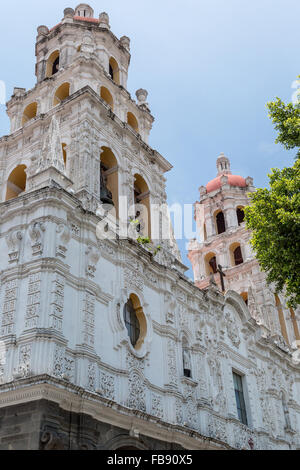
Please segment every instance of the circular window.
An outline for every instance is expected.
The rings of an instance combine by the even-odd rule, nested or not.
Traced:
[[[137,347],[136,346],[139,340],[141,331],[140,323],[135,310],[132,299],[130,298],[124,307],[124,317],[125,325],[127,329],[130,340],[133,347]]]

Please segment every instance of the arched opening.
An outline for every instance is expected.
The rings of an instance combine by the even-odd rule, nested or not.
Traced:
[[[217,234],[221,234],[225,232],[226,230],[225,222],[225,218],[223,213],[222,211],[218,211],[215,215],[216,226]]]
[[[143,311],[139,298],[135,294],[131,294],[127,302],[124,307],[124,320],[125,324],[132,346],[138,351],[142,346],[147,333],[147,325],[146,318]]]
[[[108,89],[104,87],[101,87],[100,95],[103,100],[111,107],[111,108],[113,112],[114,106],[113,98],[112,96]]]
[[[37,113],[37,103],[35,102],[33,102],[26,107],[23,113],[22,120],[22,126],[23,126],[28,122],[36,117]]]
[[[135,218],[140,221],[137,229],[139,232],[140,236],[148,237],[151,238],[151,215],[150,196],[150,192],[147,184],[143,178],[139,175],[135,175],[134,192],[134,202],[136,207],[135,214]]]
[[[241,206],[242,207],[238,207],[236,211],[238,223],[239,226],[244,222],[245,218],[244,208]]]
[[[239,243],[234,243],[230,248],[231,262],[232,266],[237,266],[241,264],[243,264],[244,260],[243,259],[241,247]]]
[[[46,77],[50,77],[54,75],[58,72],[60,63],[60,54],[58,50],[55,50],[50,56],[47,61],[46,68]]]
[[[183,375],[188,378],[191,378],[192,376],[192,370],[191,359],[190,350],[189,346],[188,341],[185,336],[183,336],[182,341],[182,345],[183,365]]]
[[[111,57],[109,63],[109,74],[111,78],[116,84],[120,85],[120,80],[119,76],[120,76],[118,63],[116,61],[113,57]]]
[[[248,294],[247,292],[243,292],[240,294],[244,301],[247,306],[248,306]]]
[[[100,197],[103,203],[112,204],[115,208],[116,212],[116,216],[118,219],[119,203],[118,173],[118,164],[115,156],[111,150],[107,147],[102,147],[102,152],[100,157],[101,165],[101,193]]]
[[[67,144],[63,143],[62,142],[62,146],[63,158],[65,167],[66,169],[67,163],[67,152],[66,147],[67,149]]]
[[[70,96],[70,84],[68,83],[64,83],[56,90],[53,102],[53,106],[59,105],[62,102]]]
[[[139,133],[139,129],[138,122],[136,118],[133,114],[134,113],[128,112],[127,115],[127,122],[130,127],[137,133]]]
[[[276,293],[275,296],[275,301],[278,314],[279,321],[281,330],[281,333],[287,344],[289,344],[289,342],[284,314],[281,302],[278,295]]]
[[[205,256],[205,259],[206,273],[209,277],[210,274],[216,274],[217,272],[217,261],[215,253],[211,252]]]
[[[5,200],[6,201],[17,197],[26,190],[26,182],[27,176],[25,171],[27,166],[23,165],[19,165],[13,170],[9,176],[7,183],[7,188]]]
[[[299,330],[295,313],[293,309],[294,308],[290,308],[291,319],[292,321],[294,333],[295,339],[296,341],[300,341],[300,335]],[[298,348],[300,348],[300,344],[299,343]]]

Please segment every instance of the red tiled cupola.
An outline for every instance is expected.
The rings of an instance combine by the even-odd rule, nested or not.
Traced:
[[[232,186],[238,187],[242,187],[242,188],[247,186],[246,180],[242,176],[236,175],[232,175],[230,167],[230,162],[228,158],[222,152],[217,160],[218,176],[207,184],[206,187],[207,193],[215,191],[222,187],[222,182],[221,180],[224,175],[228,178],[228,184]]]

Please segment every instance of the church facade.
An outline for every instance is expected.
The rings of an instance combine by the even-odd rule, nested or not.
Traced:
[[[154,119],[147,103],[147,90],[138,89],[135,101],[126,89],[130,59],[130,39],[125,36],[119,39],[111,32],[108,15],[102,12],[97,19],[91,6],[82,3],[75,9],[65,8],[63,20],[51,29],[40,25],[36,43],[36,86],[30,91],[17,87],[6,108],[12,125],[10,135],[0,138],[0,277],[0,449],[172,450],[237,449],[300,449],[300,364],[293,343],[298,340],[299,312],[293,312],[288,320],[284,299],[273,298],[248,245],[249,235],[244,226],[242,210],[253,185],[252,179],[231,178],[228,158],[222,155],[218,161],[218,179],[201,191],[201,200],[196,205],[196,218],[203,231],[203,241],[191,241],[189,255],[195,274],[195,284],[188,279],[164,208],[167,200],[165,174],[173,168],[165,158],[149,146],[148,139]],[[224,292],[219,283],[226,273]]]

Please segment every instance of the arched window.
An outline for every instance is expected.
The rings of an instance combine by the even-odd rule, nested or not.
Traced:
[[[143,343],[147,333],[147,325],[145,316],[143,312],[139,298],[135,294],[131,294],[127,302],[124,307],[124,313],[123,311],[125,325],[132,345],[136,350],[140,349]]]
[[[299,330],[295,313],[293,309],[294,308],[290,308],[291,319],[292,321],[294,332],[295,339],[296,341],[300,341],[300,335]],[[298,346],[300,349],[300,344]]]
[[[191,360],[190,351],[187,339],[184,337],[183,337],[182,341],[182,345],[183,365],[183,373],[185,377],[191,378],[192,376],[192,371]]]
[[[231,262],[232,266],[237,266],[243,263],[244,261],[243,259],[241,247],[239,243],[234,243],[230,248]]]
[[[209,253],[205,256],[206,274],[208,275],[217,273],[217,262],[216,255],[213,253]]]
[[[134,202],[136,207],[135,212],[135,218],[140,222],[137,229],[142,237],[143,236],[151,238],[151,215],[150,196],[150,192],[147,184],[143,178],[139,175],[135,175],[134,192]]]
[[[23,113],[22,120],[22,126],[23,126],[29,121],[35,118],[37,114],[37,103],[35,102],[33,102],[26,107]]]
[[[238,223],[238,225],[240,225],[244,222],[245,218],[245,215],[243,207],[238,207],[236,211]]]
[[[103,203],[111,204],[115,207],[116,213],[116,217],[118,217],[118,212],[119,208],[118,206],[119,200],[118,177],[118,164],[115,156],[111,150],[107,147],[102,147],[102,152],[100,157],[101,165],[101,193],[100,197]]]
[[[50,56],[47,61],[46,68],[46,77],[50,77],[54,75],[58,72],[60,63],[60,54],[58,50],[55,50]]]
[[[110,106],[112,110],[114,109],[114,105],[113,98],[111,94],[107,88],[103,87],[101,87],[100,95],[103,100]]]
[[[279,321],[281,330],[281,333],[288,345],[289,343],[289,342],[284,314],[281,302],[278,295],[276,293],[275,296],[275,301],[278,314]]]
[[[69,97],[70,93],[70,84],[68,83],[64,83],[56,90],[53,102],[53,106],[59,105],[60,103]]]
[[[6,198],[4,199],[7,201],[14,198],[18,197],[21,193],[25,191],[26,187],[26,182],[27,176],[25,171],[27,166],[23,165],[19,165],[12,171],[8,179],[7,184]]]
[[[127,115],[127,122],[130,127],[136,132],[139,133],[139,129],[138,122],[134,115],[130,112],[128,112]]]
[[[118,64],[114,58],[112,57],[111,56],[109,63],[109,74],[111,78],[116,84],[120,85],[119,75],[119,68]]]
[[[225,232],[226,230],[225,222],[225,218],[223,213],[224,212],[220,211],[215,215],[216,222],[217,234],[221,234]]]
[[[67,153],[66,149],[67,145],[68,144],[62,143],[62,149],[64,162],[65,168],[67,165]]]

